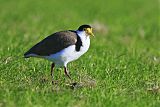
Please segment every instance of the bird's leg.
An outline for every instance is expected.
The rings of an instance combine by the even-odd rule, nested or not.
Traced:
[[[67,75],[70,80],[71,83],[66,85],[69,85],[71,89],[73,89],[77,86],[77,82],[72,82],[72,80],[69,74],[68,75],[68,71],[66,67],[64,65],[64,69],[65,75]]]
[[[53,77],[53,73],[55,65],[53,62],[51,65],[51,77]]]
[[[64,71],[66,76],[68,76],[68,78],[69,78],[71,83],[67,84],[68,85],[69,85],[71,89],[73,89],[77,86],[77,82],[73,82],[69,74],[68,75],[68,71],[66,67],[64,65]]]
[[[69,75],[66,67],[64,65],[64,71],[66,76],[70,79],[71,79],[70,75]]]
[[[53,76],[55,64],[53,62],[51,65],[51,74],[52,84],[57,84],[58,82],[59,81],[54,80],[54,74]],[[52,80],[52,78],[53,78],[53,79]]]

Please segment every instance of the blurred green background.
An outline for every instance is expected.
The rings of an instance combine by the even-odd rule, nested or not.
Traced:
[[[69,0],[44,0],[46,1],[38,0],[0,0],[0,107],[10,106],[15,107],[29,106],[66,107],[104,107],[109,106],[116,107],[158,107],[160,104],[160,41],[159,29],[160,25],[159,10],[159,0],[85,0],[81,1]],[[82,24],[92,24],[96,38],[91,38],[91,46],[89,51],[82,57],[78,60],[70,64],[69,67],[71,73],[74,80],[80,82],[83,87],[72,90],[66,86],[68,81],[63,74],[62,69],[56,69],[56,78],[60,80],[60,84],[54,86],[50,82],[50,62],[40,59],[35,59],[23,60],[23,53],[32,46],[47,36],[57,31],[72,29],[75,30]]]

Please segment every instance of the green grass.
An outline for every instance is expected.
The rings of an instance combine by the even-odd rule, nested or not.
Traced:
[[[37,107],[112,107],[159,107],[160,103],[160,38],[159,29],[160,25],[159,20],[159,15],[158,0],[99,0],[95,1],[91,0],[82,1],[68,0],[59,1],[53,0],[42,1],[38,0],[1,0],[0,3],[0,107],[28,107],[32,106]],[[72,78],[83,86],[71,90],[66,84],[70,81],[65,77],[62,69],[55,69],[55,77],[59,80],[59,84],[53,86],[50,81],[50,62],[42,59],[31,58],[26,60],[23,57],[24,52],[36,43],[44,38],[48,35],[56,31],[68,29],[76,29],[82,24],[87,23],[91,24],[96,22],[106,25],[107,31],[105,34],[100,31],[95,32],[95,38],[91,38],[91,46],[88,52],[78,60],[69,64],[68,65]]]

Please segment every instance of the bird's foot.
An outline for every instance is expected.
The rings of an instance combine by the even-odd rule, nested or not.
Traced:
[[[52,84],[55,85],[59,83],[59,81],[57,80],[52,80]]]
[[[75,86],[79,83],[76,82],[72,82],[74,83],[69,84],[74,87]]]
[[[68,84],[65,84],[70,87],[68,88],[75,90],[73,89],[79,88],[80,84],[79,84],[76,82],[72,82]]]

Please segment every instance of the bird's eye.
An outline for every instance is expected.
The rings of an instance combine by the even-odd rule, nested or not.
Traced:
[[[86,31],[86,28],[83,28],[84,31]]]

